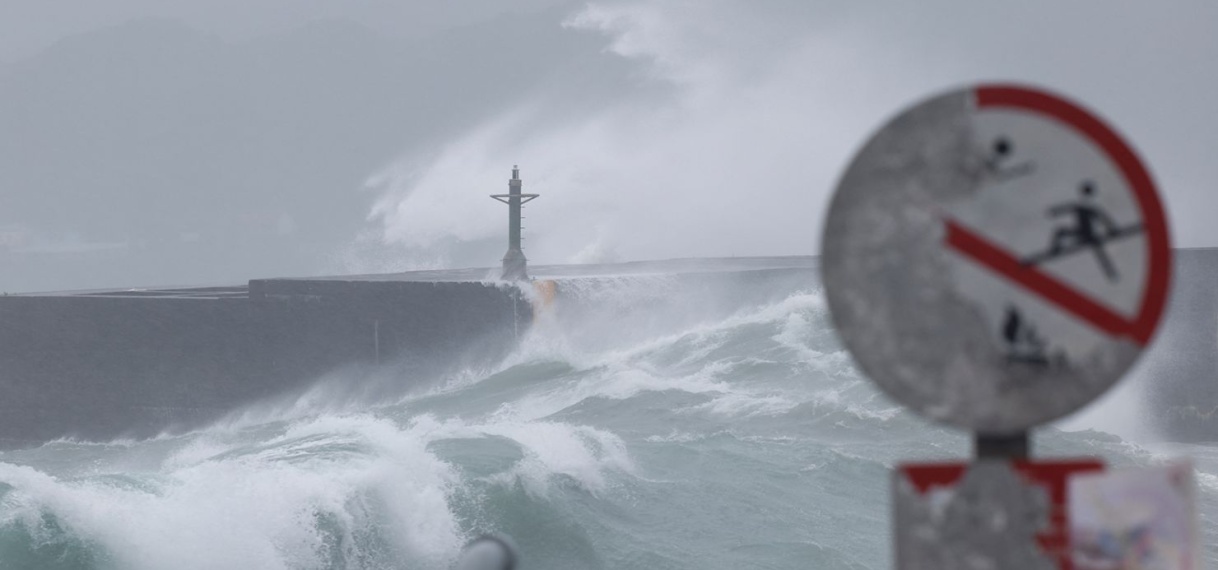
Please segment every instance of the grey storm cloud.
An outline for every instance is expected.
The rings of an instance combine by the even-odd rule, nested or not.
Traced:
[[[845,162],[868,134],[899,108],[937,91],[979,81],[1002,80],[1038,84],[1082,101],[1116,125],[1144,155],[1166,197],[1177,246],[1218,246],[1210,215],[1216,208],[1218,120],[1207,108],[1218,85],[1218,37],[1211,33],[1218,6],[1210,2],[925,2],[887,6],[794,1],[602,2],[455,3],[124,0],[109,3],[0,1],[0,146],[0,251],[10,269],[0,279],[6,289],[239,281],[256,276],[496,264],[503,247],[504,211],[485,195],[503,190],[512,164],[520,164],[527,189],[543,195],[526,209],[526,252],[534,262],[574,262],[704,255],[815,254],[824,205]]]

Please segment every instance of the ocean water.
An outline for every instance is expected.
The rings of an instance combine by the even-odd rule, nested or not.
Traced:
[[[448,569],[464,542],[485,531],[506,532],[522,547],[524,569],[725,569],[758,568],[879,569],[890,567],[889,470],[899,461],[966,457],[970,446],[964,434],[924,422],[883,397],[860,375],[834,337],[821,293],[813,284],[785,283],[751,296],[729,289],[689,295],[672,278],[638,276],[562,285],[558,304],[542,316],[515,352],[502,361],[434,378],[401,378],[401,396],[371,401],[343,393],[341,377],[292,399],[254,404],[209,428],[142,441],[57,441],[36,449],[0,453],[0,568],[77,569]],[[1207,545],[1218,539],[1218,451],[1209,447],[1130,442],[1098,430],[1045,428],[1036,433],[1037,456],[1098,455],[1117,465],[1149,465],[1170,456],[1190,455],[1197,461],[1202,534]],[[1212,566],[1218,549],[1207,546],[1204,554]]]

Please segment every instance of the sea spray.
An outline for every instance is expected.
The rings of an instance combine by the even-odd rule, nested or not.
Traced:
[[[312,569],[447,568],[467,540],[487,532],[504,532],[518,540],[524,569],[889,568],[888,489],[890,467],[904,459],[961,458],[968,454],[968,440],[956,431],[928,424],[896,407],[859,375],[832,335],[819,291],[809,286],[697,296],[666,306],[669,280],[644,276],[605,284],[560,285],[557,312],[536,322],[515,353],[494,366],[416,382],[402,376],[398,393],[374,402],[333,396],[323,388],[279,406],[256,406],[210,428],[148,440],[94,443],[66,440],[0,455],[0,558],[9,568],[237,568]],[[1156,451],[1101,432],[1046,430],[1037,434],[1038,455],[1100,455],[1119,465],[1151,464],[1163,455],[1185,453],[1198,457],[1203,534],[1214,545],[1218,490],[1218,454],[1203,445]]]

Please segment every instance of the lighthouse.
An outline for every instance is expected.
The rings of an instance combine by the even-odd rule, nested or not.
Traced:
[[[502,279],[514,281],[527,280],[527,262],[521,247],[521,217],[522,205],[536,198],[540,194],[522,194],[522,186],[518,166],[513,165],[512,177],[509,181],[509,193],[491,195],[491,197],[509,206],[509,239],[508,250],[502,260]]]

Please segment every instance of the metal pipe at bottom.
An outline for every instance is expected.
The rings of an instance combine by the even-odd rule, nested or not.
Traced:
[[[503,535],[492,534],[479,537],[466,545],[456,565],[453,570],[515,570],[517,566],[518,556],[516,547],[511,539]]]

